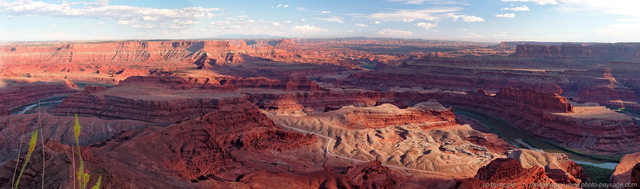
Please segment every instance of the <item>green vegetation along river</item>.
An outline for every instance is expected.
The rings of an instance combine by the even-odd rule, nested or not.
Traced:
[[[567,155],[570,159],[579,164],[584,164],[607,169],[614,169],[617,164],[610,161],[601,160],[600,158],[593,157],[577,153],[550,143],[514,126],[508,122],[502,119],[494,117],[490,115],[476,111],[458,108],[454,108],[454,112],[460,115],[477,121],[490,128],[494,132],[510,143],[517,147],[524,148],[534,148],[542,150],[546,152],[555,153],[562,153]]]

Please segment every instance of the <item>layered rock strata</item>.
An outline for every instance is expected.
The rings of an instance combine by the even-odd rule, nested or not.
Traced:
[[[522,165],[526,169],[538,166],[543,167],[548,177],[555,181],[557,183],[579,183],[588,181],[584,171],[581,166],[570,160],[565,154],[557,153],[546,153],[537,151],[522,149],[518,149],[511,153],[508,157],[518,160]]]
[[[491,188],[551,188],[560,186],[550,178],[547,175],[542,167],[537,166],[529,168],[523,168],[521,164],[517,160],[509,158],[501,158],[493,161],[487,165],[479,169],[477,175],[470,179],[464,181],[456,187],[461,189],[484,188],[488,187]]]
[[[483,91],[462,95],[450,96],[439,100],[463,107],[474,108],[507,120],[516,126],[535,135],[565,147],[586,153],[613,156],[620,156],[627,153],[639,150],[640,139],[636,138],[640,131],[633,117],[618,113],[601,106],[573,106],[566,102],[563,97],[553,94],[536,92],[532,93],[522,93],[519,97],[515,98],[497,94],[493,96]],[[541,104],[538,94],[547,94],[547,98],[552,99],[553,104]],[[529,90],[513,89],[508,89],[524,92]],[[567,111],[572,107],[572,112]]]
[[[407,109],[400,109],[390,103],[374,107],[358,107],[348,106],[337,110],[305,116],[277,115],[269,115],[274,122],[286,129],[302,132],[315,134],[326,142],[326,156],[358,161],[364,161],[379,160],[385,165],[407,170],[426,173],[445,178],[458,178],[466,176],[473,176],[478,168],[496,158],[505,156],[506,150],[512,147],[494,135],[482,133],[472,129],[467,125],[459,125],[455,123],[455,117],[450,109],[445,108],[436,101],[420,103]]]
[[[0,99],[0,104],[6,109],[11,109],[15,108],[36,102],[37,100],[42,99],[53,97],[57,95],[63,95],[78,92],[72,88],[76,88],[74,84],[67,81],[38,82],[27,82],[18,80],[14,82],[7,84],[7,86],[0,88],[0,96],[3,96]]]
[[[293,171],[298,172],[304,169],[304,160],[297,162],[297,158],[278,155],[281,151],[291,150],[315,143],[318,139],[312,135],[306,135],[285,131],[276,126],[254,106],[237,105],[232,107],[227,107],[210,113],[200,118],[162,128],[149,128],[136,132],[125,133],[121,138],[132,138],[122,142],[112,141],[98,148],[87,149],[87,162],[102,170],[103,179],[111,181],[105,187],[116,187],[130,184],[130,178],[136,177],[138,181],[133,185],[152,187],[183,187],[194,186],[193,183],[230,182],[242,180],[243,175],[272,167],[272,171],[281,172]],[[130,163],[146,165],[134,167],[130,170],[124,170],[119,167],[125,166]],[[152,170],[168,170],[162,172]]]
[[[517,45],[515,53],[511,56],[528,57],[563,57],[586,58],[618,59],[623,58],[630,58],[635,59],[640,58],[640,44],[636,43],[616,43],[614,44],[600,44],[584,45],[574,44],[552,45],[529,44]]]
[[[637,175],[633,175],[639,171],[637,166],[640,162],[640,153],[631,153],[623,156],[619,163],[616,167],[614,172],[610,178],[610,182],[616,184],[620,184],[633,183],[640,184]],[[634,188],[632,187],[617,187],[620,188]]]

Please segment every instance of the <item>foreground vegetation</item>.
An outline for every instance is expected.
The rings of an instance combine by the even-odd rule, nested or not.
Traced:
[[[612,174],[613,174],[614,170],[610,169],[607,169],[589,165],[583,164],[579,164],[583,169],[585,171],[585,175],[591,179],[589,182],[594,183],[609,183],[609,179]]]

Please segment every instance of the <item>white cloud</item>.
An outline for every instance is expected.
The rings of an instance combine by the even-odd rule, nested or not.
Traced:
[[[277,22],[272,22],[272,25],[278,27],[283,26],[281,23]]]
[[[301,11],[307,11],[307,9],[303,7],[296,7],[296,10]]]
[[[530,11],[529,7],[522,5],[524,6],[516,7],[506,7],[501,9],[501,10],[512,11]]]
[[[121,20],[116,23],[119,25],[129,25],[135,23],[137,23],[137,21],[133,20]]]
[[[422,28],[425,29],[431,29],[429,28],[437,27],[437,23],[433,24],[435,23],[430,23],[421,22],[417,23],[414,25]]]
[[[404,4],[412,4],[417,5],[427,3],[446,5],[458,4],[461,5],[466,5],[466,3],[462,2],[455,1],[451,0],[389,0],[387,1],[396,2],[400,2]]]
[[[557,4],[559,3],[555,0],[500,0],[503,2],[533,2],[539,5],[548,5]]]
[[[608,25],[602,26],[594,30],[595,33],[606,35],[613,37],[618,37],[623,41],[636,41],[640,40],[640,21],[640,11],[638,11],[638,7],[640,7],[640,1],[634,0],[561,0],[562,3],[557,10],[567,13],[582,12],[612,15],[623,16],[623,19],[619,19],[615,22]]]
[[[197,22],[192,20],[179,20],[175,19],[177,20],[173,20],[173,25],[172,25],[168,28],[177,29],[182,29],[190,27],[193,25],[197,24]]]
[[[277,4],[279,5],[275,6],[275,8],[286,8],[290,6],[286,4]],[[273,5],[272,8],[274,8]]]
[[[320,14],[329,14],[332,12],[328,11],[321,11]]]
[[[467,31],[470,29],[466,28],[460,28],[456,30],[460,31]]]
[[[474,16],[460,15],[450,15],[454,20],[455,21],[459,20],[459,19],[465,22],[481,22],[486,21],[483,18]]]
[[[498,14],[494,15],[495,17],[500,18],[514,18],[516,15],[513,13],[507,13],[503,14]]]
[[[467,22],[475,22],[484,21],[484,19],[479,17],[457,14],[463,9],[459,7],[442,7],[440,8],[436,8],[413,10],[406,9],[402,10],[398,10],[390,12],[384,12],[374,13],[370,15],[364,16],[371,19],[383,21],[389,21],[410,22],[423,20],[426,21],[433,21],[438,20],[445,17],[452,18],[455,20],[461,20]]]
[[[610,36],[624,38],[625,40],[632,41],[636,41],[640,40],[640,35],[637,34],[640,32],[640,23],[626,23],[622,24],[613,24],[602,27],[595,30],[596,33],[602,34]]]
[[[261,27],[263,30],[265,26],[257,24],[255,23],[258,23],[254,20],[239,20],[237,21],[221,21],[211,22],[209,27],[214,28],[217,30],[228,31],[245,31],[250,29],[251,28],[256,28]]]
[[[389,29],[383,29],[378,32],[379,35],[389,36],[398,37],[404,36],[411,35],[414,33],[410,31],[401,30]]]
[[[368,25],[367,24],[357,23],[356,22],[355,26],[362,27],[368,27]]]
[[[134,28],[145,29],[157,28],[158,27],[157,25],[147,24],[142,25],[140,24],[136,24],[131,26]]]
[[[596,12],[608,14],[613,15],[619,15],[635,17],[640,17],[640,11],[638,11],[638,7],[640,7],[640,1],[632,0],[562,0],[562,4],[560,5],[559,10],[565,12]]]
[[[302,18],[302,19],[299,20],[302,21],[304,21],[302,22],[306,21],[306,18]]]
[[[159,19],[158,17],[152,16],[144,16],[142,17],[144,21],[158,21]]]
[[[316,20],[320,20],[324,21],[333,22],[344,23],[343,18],[338,16],[331,16],[333,17],[321,18],[315,18]]]
[[[327,29],[321,28],[309,25],[304,25],[300,26],[296,25],[297,26],[292,27],[292,30],[305,33],[318,32],[325,32],[329,30]]]
[[[108,1],[84,2],[73,2],[62,1],[58,3],[51,3],[47,2],[30,0],[8,1],[4,1],[0,0],[0,12],[11,15],[37,15],[59,17],[65,17],[90,18],[106,20],[116,20],[119,25],[128,25],[133,26],[134,22],[144,21],[165,22],[169,23],[175,20],[180,20],[185,21],[208,17],[216,14],[211,13],[222,10],[218,8],[189,7],[177,9],[161,9],[145,7],[140,7],[121,5],[109,5]]]
[[[409,21],[422,20],[432,21],[436,20],[440,18],[439,14],[447,13],[461,10],[461,8],[437,8],[435,9],[411,10],[399,10],[392,12],[385,12],[375,13],[368,16],[369,18],[378,20],[387,21],[400,21],[405,22]]]

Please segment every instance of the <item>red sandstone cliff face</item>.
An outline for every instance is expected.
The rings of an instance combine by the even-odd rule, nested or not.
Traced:
[[[614,173],[611,175],[610,180],[611,183],[618,183],[622,184],[627,183],[638,183],[638,174],[634,175],[634,172],[638,173],[637,167],[639,166],[637,166],[640,162],[640,153],[631,153],[633,154],[628,154],[621,158],[620,162],[616,167]]]
[[[560,100],[564,98],[553,95],[549,96],[555,104],[548,104],[544,106],[556,107],[556,111],[539,105],[541,101],[536,94],[545,94],[538,92],[527,95],[522,95],[520,99],[498,95],[490,96],[485,93],[472,93],[465,95],[442,96],[435,98],[442,102],[446,102],[463,107],[474,108],[487,113],[507,120],[519,128],[563,146],[583,152],[611,156],[615,156],[640,150],[640,139],[634,136],[640,135],[640,130],[632,117],[620,114],[602,107],[573,107],[573,112],[564,113],[559,112],[557,108],[567,107],[567,103]]]
[[[9,115],[9,110],[2,105],[0,103],[0,116]]]
[[[254,91],[271,90],[281,93],[292,90],[313,92],[321,90],[317,83],[305,78],[292,78],[286,81],[261,78],[228,78],[217,81],[207,79],[203,81],[190,80],[180,77],[131,77],[116,86],[110,88],[87,86],[83,92],[71,95],[50,112],[59,115],[69,115],[78,114],[82,116],[94,116],[109,119],[130,119],[151,122],[171,122],[182,121],[201,116],[209,112],[219,109],[224,106],[245,105],[255,98],[249,93],[243,93],[242,90]]]
[[[530,150],[523,149],[519,149],[512,152],[508,157],[518,160],[522,164],[524,168],[531,168],[537,166],[543,167],[548,177],[552,179],[557,183],[579,183],[588,181],[584,171],[581,166],[570,160],[565,154],[557,153],[549,153],[541,152]]]
[[[57,141],[48,141],[44,149],[39,146],[35,149],[32,156],[28,167],[24,172],[20,183],[19,188],[42,188],[42,171],[45,170],[46,187],[59,188],[67,188],[72,187],[71,183],[77,182],[72,179],[75,173],[71,165],[72,158],[77,157],[77,155],[71,153],[73,147],[71,146],[61,144]],[[15,165],[23,163],[23,158],[19,161],[16,159],[12,161],[7,161],[5,165],[0,166],[0,187],[5,188],[10,188],[15,170]],[[95,181],[91,181],[90,185],[96,184]],[[44,167],[42,163],[44,159]],[[43,149],[44,151],[44,158],[43,155]]]
[[[151,122],[171,122],[182,121],[201,116],[207,113],[218,109],[224,106],[230,106],[248,104],[248,97],[236,93],[232,94],[226,93],[219,94],[222,96],[208,96],[193,98],[181,95],[158,99],[145,99],[140,96],[134,97],[120,96],[116,94],[92,93],[85,92],[76,94],[70,96],[54,109],[50,111],[57,115],[70,115],[77,114],[83,116],[94,116],[106,119],[130,119]],[[201,93],[216,92],[211,91],[196,89]]]
[[[65,79],[93,83],[105,83],[114,84],[131,76],[146,76],[164,72],[180,71],[194,68],[209,69],[216,65],[230,64],[235,65],[242,63],[246,56],[257,57],[266,61],[279,61],[290,60],[295,62],[296,56],[284,49],[289,47],[288,42],[274,41],[265,41],[263,45],[255,45],[247,46],[245,40],[230,41],[134,41],[83,43],[19,44],[10,44],[0,47],[0,62],[4,63],[3,68],[11,69],[14,73],[2,73],[2,75],[18,75],[41,79]]]
[[[276,173],[291,174],[290,171],[298,172],[306,168],[304,161],[294,157],[287,157],[277,154],[283,151],[295,149],[314,143],[317,139],[312,135],[306,135],[285,131],[276,126],[255,107],[238,105],[211,113],[201,118],[165,127],[150,127],[135,121],[111,121],[117,124],[107,124],[92,126],[91,121],[96,118],[80,118],[83,128],[81,138],[82,145],[93,144],[89,146],[82,146],[82,152],[87,170],[92,175],[90,183],[94,183],[98,175],[103,177],[102,187],[116,188],[134,185],[138,187],[165,187],[210,188],[212,184],[220,182],[233,184],[246,174],[262,170],[268,170]],[[66,144],[72,138],[70,129],[60,129],[53,132],[54,127],[44,125],[46,136],[51,135],[45,148],[47,171],[45,185],[63,188],[71,188],[70,184],[75,182],[69,175],[74,173],[71,163],[71,147],[56,142],[64,140]],[[32,163],[27,169],[28,176],[22,178],[21,187],[40,187],[42,164]],[[42,115],[43,120],[47,120],[47,124],[73,125],[72,117],[59,117]],[[9,181],[13,172],[12,163],[4,164],[0,169],[0,180]],[[125,122],[138,123],[139,130],[131,130],[123,133],[118,124]],[[16,158],[16,153],[0,153],[4,160]],[[32,161],[42,161],[38,146]],[[91,134],[114,133],[117,135],[96,138]],[[13,127],[21,124],[9,123],[9,127],[2,130],[20,130]],[[27,132],[37,128],[35,122],[28,121],[31,125]],[[55,117],[67,120],[63,123],[53,121]],[[0,140],[16,140],[17,136],[11,136]],[[0,182],[0,186],[4,187],[12,182]],[[28,116],[35,120],[36,115],[24,115],[20,117]],[[103,126],[110,131],[99,131]],[[30,133],[26,132],[20,137],[26,137]]]
[[[46,114],[40,113],[38,114],[16,115],[0,117],[0,152],[0,184],[0,188],[8,188],[15,170],[15,166],[18,161],[16,158],[20,154],[22,158],[26,154],[27,148],[19,145],[25,145],[31,136],[31,132],[41,128],[39,137],[44,137],[45,144],[46,170],[46,186],[50,187],[65,188],[72,187],[67,184],[75,182],[69,177],[74,173],[71,163],[71,157],[75,157],[71,152],[71,145],[75,144],[73,133],[74,117],[68,117],[53,116]],[[147,127],[153,127],[154,125],[137,121],[115,120],[103,120],[95,118],[90,118],[80,117],[79,119],[83,128],[79,140],[80,144],[84,146],[99,143],[103,143],[124,132]],[[42,146],[40,138],[39,139],[28,168],[25,172],[21,183],[20,188],[36,188],[40,187],[40,180],[42,176]]]
[[[1,69],[0,67],[0,77],[13,77],[18,76],[10,70],[5,68],[4,69],[4,65]]]
[[[581,45],[565,44],[567,45],[539,45],[535,44],[517,45],[516,52],[511,56],[530,57],[563,57],[586,58],[620,59],[630,58],[635,59],[640,58],[640,44],[634,43],[616,43],[614,44],[603,44]]]
[[[239,105],[222,109],[208,114],[198,119],[192,120],[162,128],[150,128],[137,132],[126,133],[114,141],[108,143],[101,147],[88,149],[86,161],[104,171],[100,173],[107,182],[104,187],[118,187],[131,184],[130,178],[137,178],[136,186],[157,187],[193,187],[192,182],[202,182],[221,181],[230,182],[241,179],[244,175],[273,165],[284,164],[271,171],[286,172],[288,166],[296,166],[295,159],[279,156],[279,152],[298,148],[313,143],[317,140],[314,136],[284,131],[274,124],[255,107]],[[146,165],[130,167],[131,170],[120,169],[128,164]],[[305,169],[301,167],[291,167],[290,170]],[[168,170],[162,173],[154,170]],[[117,140],[126,140],[121,143]]]
[[[502,99],[518,102],[518,104],[525,106],[529,106],[545,110],[548,110],[560,112],[573,112],[573,106],[567,102],[565,98],[556,93],[551,93],[530,89],[517,89],[508,87],[500,90],[495,96]]]
[[[10,83],[5,87],[0,88],[0,104],[6,109],[10,109],[33,103],[40,99],[52,97],[57,95],[61,95],[68,94],[76,92],[76,91],[72,89],[76,85],[67,81],[43,82],[36,82],[32,83],[21,81],[15,81],[15,83]]]
[[[352,183],[355,188],[394,188],[399,180],[387,167],[382,166],[381,161],[372,161],[372,162],[361,164],[353,167],[349,169],[345,175],[346,179]]]
[[[174,62],[188,60],[196,60],[200,58],[213,59],[219,63],[234,62],[228,57],[235,52],[246,52],[253,55],[270,55],[269,51],[278,47],[274,46],[260,46],[248,47],[245,45],[234,46],[228,41],[127,41],[125,42],[83,43],[75,43],[51,45],[8,45],[0,48],[0,52],[3,62],[10,64],[38,62],[49,62],[64,63],[79,62],[83,63],[92,62]],[[249,51],[252,49],[260,49],[263,51]]]
[[[443,107],[442,105],[434,101],[418,103],[413,107],[405,109],[400,109],[392,104],[384,104],[379,106],[368,108],[356,108],[351,106],[345,107],[333,113],[339,114],[338,119],[350,124],[347,125],[350,129],[377,128],[381,128],[393,125],[405,125],[414,124],[435,123],[428,127],[442,127],[456,125],[456,119],[452,109]]]
[[[543,168],[538,166],[526,169],[522,167],[522,166],[517,160],[509,158],[501,158],[493,161],[486,166],[478,170],[477,175],[473,178],[463,181],[457,188],[471,189],[474,188],[484,188],[488,187],[493,188],[539,188],[529,186],[536,186],[536,184],[547,184],[552,185],[557,183],[548,177]],[[546,187],[538,187],[542,189]]]
[[[322,188],[342,188],[346,189],[367,188],[377,188],[384,189],[420,187],[425,186],[409,181],[403,180],[389,169],[381,165],[379,161],[371,161],[344,168],[327,168],[321,171],[308,174],[276,173],[264,171],[260,171],[248,174],[244,176],[235,183],[225,182],[219,182],[214,184],[206,185],[205,186],[216,188],[246,187],[263,188],[303,188],[307,189]]]

